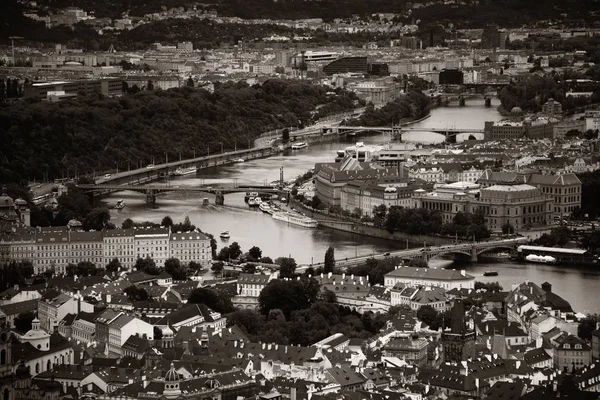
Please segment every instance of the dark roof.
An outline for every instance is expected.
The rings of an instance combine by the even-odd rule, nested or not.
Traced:
[[[522,381],[519,380],[514,382],[496,382],[489,390],[486,395],[486,400],[519,400],[523,397],[521,396],[526,393],[527,385]]]
[[[527,351],[524,355],[524,360],[528,365],[532,365],[534,364],[552,359],[552,357],[548,355],[548,353],[542,348],[538,348],[531,350]]]
[[[18,363],[22,359],[27,361],[50,354],[56,351],[62,350],[70,347],[69,342],[56,332],[50,335],[50,350],[45,351],[37,349],[29,343],[21,343],[17,341],[13,342],[12,351],[12,355],[13,363]]]
[[[37,310],[38,302],[37,298],[32,300],[26,300],[26,301],[2,305],[0,308],[7,316],[19,314],[25,312],[33,311]]]

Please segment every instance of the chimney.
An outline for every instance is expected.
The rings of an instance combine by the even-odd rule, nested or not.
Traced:
[[[288,346],[285,346],[285,352],[287,355],[288,350]]]
[[[516,369],[519,369],[521,365],[521,361],[519,360],[517,360],[515,364]]]
[[[142,375],[142,383],[144,388],[146,388],[149,382],[148,381],[146,375]]]
[[[106,296],[106,301],[109,305],[111,302],[111,296],[112,295],[108,294]]]
[[[462,277],[466,276],[466,271],[465,270],[461,270],[460,272]]]
[[[328,275],[328,279],[331,279],[332,273],[333,272],[329,272]]]
[[[234,340],[234,348],[237,348],[238,341],[236,340]]]
[[[542,337],[538,337],[537,339],[536,337],[536,348],[541,348],[543,343]]]

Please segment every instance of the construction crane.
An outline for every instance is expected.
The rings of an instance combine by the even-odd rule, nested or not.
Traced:
[[[12,58],[13,66],[15,66],[15,57],[14,40],[17,39],[24,39],[23,37],[15,36],[10,36],[9,39],[11,39],[12,49]]]

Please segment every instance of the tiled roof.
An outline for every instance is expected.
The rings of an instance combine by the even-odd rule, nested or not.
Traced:
[[[406,267],[399,266],[394,270],[385,275],[388,276],[413,279],[438,280],[471,280],[475,278],[468,274],[462,275],[461,271],[448,269],[428,268]]]
[[[238,283],[241,284],[255,284],[266,285],[269,281],[270,277],[269,275],[259,274],[255,274],[241,273],[238,278]]]
[[[536,364],[543,361],[552,360],[552,357],[542,348],[538,348],[531,350],[527,351],[524,355],[524,361],[529,365]]]
[[[26,301],[2,305],[0,308],[7,316],[16,315],[25,312],[33,311],[37,310],[38,302],[37,298],[32,300],[26,300]]]

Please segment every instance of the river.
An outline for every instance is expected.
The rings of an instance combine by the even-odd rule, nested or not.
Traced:
[[[124,199],[127,205],[122,211],[111,210],[112,222],[119,225],[128,217],[137,222],[145,221],[160,222],[166,214],[177,222],[188,216],[193,223],[204,231],[216,235],[220,247],[236,240],[245,252],[252,246],[261,247],[264,256],[275,258],[281,256],[291,256],[299,263],[322,262],[326,250],[330,245],[334,247],[338,259],[405,248],[405,244],[326,229],[307,229],[282,223],[259,211],[249,210],[244,201],[242,193],[225,195],[225,206],[214,206],[214,196],[206,195],[212,205],[201,206],[203,197],[196,194],[168,193],[157,196],[156,207],[147,206],[145,196],[139,193],[126,191],[112,194],[101,199],[102,204],[112,207],[118,199]],[[552,283],[555,292],[569,300],[575,309],[582,312],[600,312],[600,296],[594,295],[600,283],[600,271],[533,264],[515,264],[508,262],[504,263],[463,265],[456,268],[465,268],[481,281],[499,281],[507,291],[513,284],[527,279],[540,285],[544,280]],[[269,158],[199,171],[195,174],[171,179],[179,185],[190,185],[228,183],[266,183],[279,179],[279,168],[283,167],[285,179],[293,178],[307,171],[319,162],[332,162],[336,151],[352,144],[347,141],[339,142],[313,143],[307,148]],[[422,128],[449,127],[482,129],[485,121],[502,119],[496,111],[497,101],[489,108],[485,108],[482,100],[467,101],[467,107],[442,107],[432,110],[431,117],[415,125]],[[404,138],[405,141],[436,142],[443,140],[443,136],[435,133],[418,133]],[[390,141],[389,135],[364,136],[359,139],[367,144],[384,144]],[[226,230],[230,232],[231,238],[227,243],[218,239],[219,233]],[[483,271],[490,269],[498,271],[500,276],[490,278],[482,276]],[[432,260],[432,266],[447,266],[451,262],[443,260]]]

